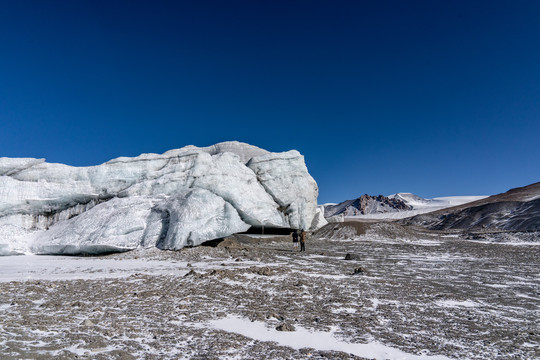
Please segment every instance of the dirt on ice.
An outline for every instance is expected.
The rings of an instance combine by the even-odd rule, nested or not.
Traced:
[[[16,256],[0,258],[0,359],[367,359],[540,359],[540,251],[538,234],[469,238],[456,234],[398,231],[389,224],[358,225],[348,231],[345,225],[332,225],[309,238],[305,254],[294,250],[290,236],[262,237],[234,236],[214,245],[188,248],[175,252],[150,250],[96,257],[58,257]]]

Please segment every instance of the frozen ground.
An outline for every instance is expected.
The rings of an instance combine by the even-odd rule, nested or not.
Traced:
[[[0,359],[322,359],[536,359],[540,358],[540,242],[534,234],[526,242],[508,238],[491,242],[488,238],[464,240],[457,235],[387,236],[372,233],[352,239],[309,239],[306,253],[293,252],[288,238],[227,239],[216,247],[188,248],[175,252],[153,250],[95,257],[0,256]]]

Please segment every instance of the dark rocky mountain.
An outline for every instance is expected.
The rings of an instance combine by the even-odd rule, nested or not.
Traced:
[[[331,205],[325,206],[325,217],[329,217],[342,214],[346,216],[351,216],[383,213],[401,211],[411,210],[414,208],[398,198],[390,198],[382,195],[376,196],[372,196],[365,194],[358,198],[345,201],[336,205]]]
[[[506,192],[473,202],[416,216],[402,220],[403,224],[423,226],[433,230],[444,230],[455,229],[478,230],[486,229],[495,230],[522,231],[535,231],[540,230],[540,182],[510,190]]]

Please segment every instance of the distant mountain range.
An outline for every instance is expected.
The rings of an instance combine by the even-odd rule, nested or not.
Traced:
[[[325,217],[342,216],[345,218],[370,219],[400,219],[471,202],[486,198],[486,196],[466,196],[444,197],[429,199],[425,199],[411,193],[398,193],[388,196],[379,195],[377,196],[372,196],[365,194],[358,198],[342,202],[338,204],[328,204],[324,206]]]
[[[381,195],[377,196],[372,196],[365,194],[358,198],[345,201],[336,205],[329,205],[325,206],[325,217],[329,217],[342,214],[345,216],[355,216],[371,214],[377,214],[402,211],[408,210],[412,210],[411,206],[401,199],[397,198],[392,198]]]
[[[399,220],[400,224],[420,226],[433,230],[502,231],[540,231],[540,182],[526,186],[513,189],[501,194],[490,196],[462,196],[425,199],[410,193],[399,193],[388,196],[381,195],[377,196],[363,195],[358,198],[337,204],[324,204],[324,213],[326,218],[338,221],[373,219],[386,220]]]
[[[512,189],[507,192],[478,200],[473,202],[419,215],[403,220],[404,225],[419,225],[434,230],[464,229],[471,230],[480,230],[485,229],[515,231],[540,231],[540,182],[523,187]]]

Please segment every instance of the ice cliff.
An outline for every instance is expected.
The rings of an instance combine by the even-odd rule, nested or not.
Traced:
[[[227,142],[203,148],[189,146],[160,154],[144,154],[133,158],[121,157],[97,166],[87,167],[74,167],[46,162],[42,159],[18,158],[0,158],[0,255],[30,252],[38,254],[95,254],[118,251],[126,251],[141,247],[157,247],[161,249],[179,249],[247,230],[251,227],[315,229],[325,224],[323,215],[317,207],[318,186],[306,168],[303,156],[296,150],[280,153],[273,153],[245,143]]]

